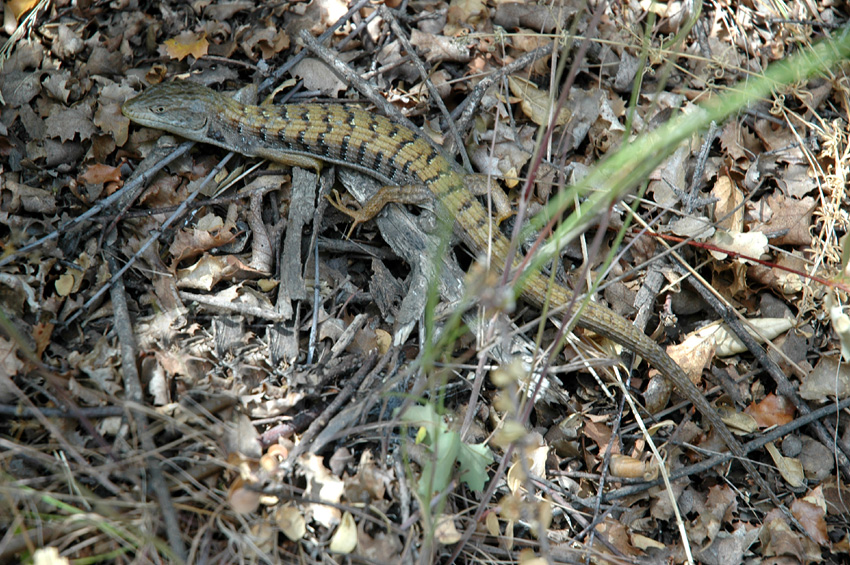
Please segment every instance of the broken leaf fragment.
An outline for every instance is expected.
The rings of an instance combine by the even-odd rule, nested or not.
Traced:
[[[509,87],[513,95],[519,98],[522,111],[535,123],[540,126],[548,126],[553,105],[555,101],[549,92],[540,89],[532,82],[518,77],[508,76]],[[570,111],[562,107],[554,121],[554,126],[563,126],[570,120]]]
[[[299,541],[306,533],[306,522],[302,512],[298,508],[293,505],[286,505],[278,508],[275,512],[275,519],[278,526],[287,538],[293,541]]]
[[[773,442],[769,442],[765,447],[773,459],[781,475],[791,487],[798,488],[805,485],[805,476],[801,462],[797,459],[783,456],[775,446]]]

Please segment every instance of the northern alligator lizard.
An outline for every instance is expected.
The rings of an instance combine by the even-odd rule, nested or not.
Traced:
[[[348,106],[305,104],[274,106],[245,105],[213,90],[192,82],[169,82],[152,87],[123,105],[123,114],[138,124],[167,131],[188,139],[217,146],[245,155],[291,164],[300,158],[326,161],[362,171],[391,186],[425,185],[440,204],[438,213],[453,215],[455,232],[474,252],[482,253],[489,249],[497,268],[504,268],[509,246],[507,238],[498,230],[489,230],[486,210],[467,188],[463,178],[439,152],[414,132],[374,113]],[[603,306],[589,301],[580,314],[577,325],[607,337],[644,358],[675,386],[711,424],[734,455],[738,457],[759,483],[763,481],[719,415],[683,371],[661,347],[624,318]],[[539,272],[527,277],[521,296],[538,306],[549,300],[554,307],[569,304],[573,296],[567,288],[557,285],[552,288],[548,279]]]

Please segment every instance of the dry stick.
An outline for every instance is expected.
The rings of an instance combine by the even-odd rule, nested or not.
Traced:
[[[302,436],[300,441],[288,456],[288,461],[293,461],[306,451],[309,444],[322,430],[336,413],[341,409],[343,405],[351,399],[363,381],[371,372],[380,372],[392,356],[394,350],[390,349],[380,360],[376,366],[377,353],[373,351],[364,361],[363,365],[340,392],[333,401],[309,427]]]
[[[153,232],[134,255],[128,259],[126,263],[88,300],[71,316],[63,322],[62,326],[67,326],[82,313],[87,311],[91,306],[97,300],[125,273],[165,230],[169,226],[179,218],[201,191],[223,168],[226,163],[233,157],[234,153],[230,151],[203,180],[197,189],[191,193],[169,218],[164,221],[161,227]]]
[[[700,295],[720,316],[768,373],[777,385],[777,390],[784,396],[793,402],[795,406],[802,414],[806,415],[812,412],[808,405],[799,395],[784,373],[779,367],[767,354],[765,350],[744,327],[738,318],[699,281],[692,277],[688,277],[688,282]],[[845,477],[850,479],[850,465],[847,458],[850,453],[850,445],[838,435],[831,425],[825,422],[815,422],[815,432],[819,440],[836,452],[839,465]],[[678,266],[676,271],[683,272]]]
[[[125,386],[125,401],[139,406],[144,404],[143,391],[136,363],[138,354],[136,341],[131,321],[122,277],[118,276],[111,286],[110,295],[113,307],[115,327],[121,346],[121,371]],[[150,477],[151,485],[157,497],[171,548],[175,555],[180,561],[186,562],[187,552],[181,536],[181,530],[172,499],[157,459],[153,456],[156,446],[148,429],[148,421],[144,412],[138,411],[134,417],[136,424],[136,432],[141,440],[143,449],[149,453],[145,458]],[[114,271],[118,270],[118,261],[111,255],[108,259],[110,270]]]
[[[179,291],[178,295],[182,300],[189,301],[193,301],[206,306],[223,311],[233,313],[254,317],[272,322],[280,322],[284,321],[283,316],[267,308],[234,302],[229,299],[225,299],[215,296],[200,294],[184,291]]]
[[[31,407],[16,405],[0,405],[0,416],[5,416],[19,418],[37,418],[39,414],[49,418],[58,418],[75,419],[79,417],[90,419],[120,416],[125,413],[124,409],[119,406],[111,406],[79,407],[73,412],[63,408],[39,407]]]
[[[742,445],[744,454],[762,448],[768,443],[785,436],[807,425],[815,423],[819,420],[850,407],[850,398],[846,398],[838,402],[827,405],[811,412],[789,423],[775,428],[763,434],[759,438]],[[723,453],[711,457],[699,463],[675,471],[670,474],[671,480],[704,473],[714,467],[735,458],[731,453]],[[609,502],[642,492],[660,484],[660,479],[648,482],[625,487],[611,491],[604,495],[604,501]]]
[[[0,259],[0,267],[8,264],[16,257],[42,245],[51,240],[58,238],[61,234],[66,233],[75,228],[80,223],[93,217],[101,211],[124,196],[128,192],[140,186],[146,185],[156,173],[177,158],[183,155],[193,146],[195,142],[185,142],[179,146],[170,154],[157,163],[147,171],[126,184],[121,190],[98,202],[91,208],[79,216],[67,222],[52,232]]]

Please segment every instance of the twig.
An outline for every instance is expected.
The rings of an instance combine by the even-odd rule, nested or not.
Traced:
[[[273,322],[280,322],[284,320],[283,316],[269,309],[236,302],[230,302],[215,296],[200,294],[184,291],[179,291],[178,295],[181,299],[189,301],[194,301],[200,304],[228,312],[251,316]]]
[[[301,454],[305,452],[312,441],[322,430],[330,420],[353,396],[362,382],[372,371],[381,371],[392,355],[392,349],[384,355],[376,366],[377,353],[373,351],[364,361],[363,365],[340,392],[333,401],[309,427],[302,436],[300,441],[288,456],[288,461],[295,461]]]

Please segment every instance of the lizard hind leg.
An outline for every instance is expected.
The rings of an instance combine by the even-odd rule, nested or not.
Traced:
[[[329,202],[336,209],[352,218],[353,222],[346,237],[349,238],[357,226],[373,218],[389,203],[407,204],[421,206],[427,206],[434,203],[434,195],[425,185],[404,185],[402,186],[383,186],[358,209],[352,209],[344,204],[338,191],[333,190],[333,196],[325,195]]]

